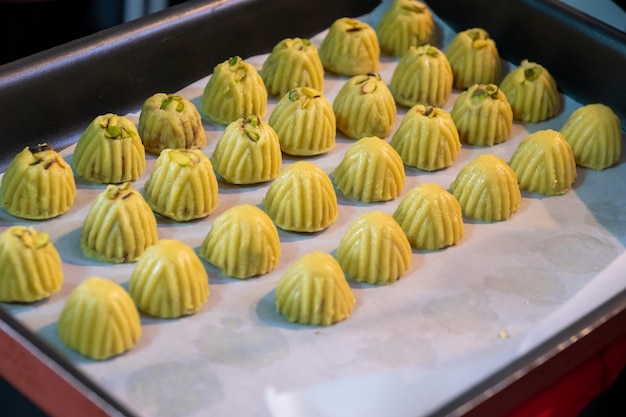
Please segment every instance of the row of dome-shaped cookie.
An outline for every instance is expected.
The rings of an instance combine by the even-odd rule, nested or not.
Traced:
[[[251,136],[249,135],[247,135],[249,139],[253,139],[249,137]],[[363,141],[363,145],[364,144],[368,141]],[[255,136],[253,135],[252,135],[253,137]]]
[[[331,121],[334,112],[337,129],[350,138],[359,139],[366,136],[387,137],[395,125],[396,103],[408,107],[418,105],[439,107],[450,98],[453,82],[456,88],[465,89],[454,103],[451,115],[462,142],[470,145],[489,146],[506,141],[510,137],[512,121],[537,122],[553,117],[560,111],[560,100],[556,83],[546,68],[526,60],[505,76],[500,86],[496,85],[500,75],[500,59],[495,43],[483,29],[473,28],[457,34],[445,54],[431,44],[410,45],[398,62],[388,87],[377,73],[361,73],[346,81],[332,104],[332,114],[328,105],[321,109],[326,116],[313,119],[326,129],[322,139],[318,131],[306,130],[313,143],[325,143],[325,148],[307,148],[302,145],[302,129],[295,133],[270,121],[278,131],[284,153],[311,154],[324,152],[332,146],[334,134]],[[233,89],[232,76],[218,75],[208,82],[203,94],[201,110],[209,119],[226,121],[235,109],[222,107],[214,91],[246,91],[248,95],[266,95],[266,87],[276,95],[295,85],[307,85],[310,98],[323,95],[313,88],[323,88],[315,79],[322,79],[323,68],[342,74],[351,74],[348,63],[341,70],[331,65],[333,58],[354,64],[370,62],[370,70],[378,66],[379,49],[368,45],[377,43],[376,33],[370,26],[355,19],[343,18],[336,21],[321,44],[319,57],[313,45],[300,39],[286,39],[279,43],[265,61],[259,75],[253,67],[240,60],[232,59],[215,67],[231,67],[231,73],[248,74],[243,77],[237,76],[236,81],[245,84],[246,88]],[[579,120],[566,130],[577,161],[581,166],[603,169],[614,164],[619,158],[621,138],[619,121],[610,108],[597,104],[576,115]],[[261,115],[265,113],[265,99],[234,97],[228,103],[250,103],[246,110]],[[442,162],[415,161],[415,154],[401,156],[407,165],[429,170],[442,169]],[[402,19],[419,19],[425,14],[422,5],[404,10]],[[580,124],[596,120],[597,129],[579,129]],[[589,141],[590,133],[601,139]],[[302,126],[315,125],[308,119]],[[229,74],[225,69],[216,74]],[[365,51],[373,55],[363,57]]]
[[[159,156],[143,191],[153,211],[178,221],[185,221],[205,217],[216,207],[218,198],[214,169],[225,181],[238,184],[256,183],[276,179],[281,169],[281,151],[277,135],[270,125],[262,122],[254,115],[233,123],[226,128],[213,153],[213,167],[200,149],[164,149]],[[400,193],[404,186],[404,164],[429,171],[447,167],[455,160],[460,148],[459,136],[449,115],[441,109],[416,105],[407,113],[389,146],[385,141],[358,140],[332,173],[336,185],[347,197],[364,202],[387,201]],[[52,148],[30,149],[26,148],[16,156],[3,177],[0,195],[2,207],[13,216],[29,219],[44,219],[58,216],[70,208],[77,193],[71,167]],[[126,120],[127,127],[118,127],[125,118],[113,115],[97,117],[78,142],[73,161],[76,166],[89,167],[82,173],[92,179],[108,183],[115,176],[130,181],[137,179],[145,166],[145,155],[141,152],[143,146],[135,133],[125,134],[119,132],[132,132],[132,122]],[[563,129],[567,136],[557,132],[563,139],[584,132],[586,139],[585,154],[572,153],[576,163],[586,159],[603,167],[612,165],[620,156],[621,133],[618,119],[608,107],[597,104],[582,107],[573,113]],[[559,182],[552,177],[560,174],[553,170],[544,172],[518,162],[515,166],[522,188],[550,195],[563,193],[572,183],[564,180]],[[364,175],[359,174],[359,162],[364,152],[373,167],[380,159],[393,180],[376,188],[364,186]],[[93,160],[90,165],[81,164],[79,148]],[[560,150],[562,139],[553,146],[545,145],[544,149]],[[590,129],[589,124],[602,124],[606,129]],[[316,226],[309,226],[296,231],[314,231]],[[567,167],[571,165],[569,161],[555,166]],[[530,178],[545,179],[536,184]],[[542,159],[531,153],[536,163]],[[548,189],[540,184],[553,184]],[[109,133],[113,130],[118,134],[114,137]],[[573,173],[566,178],[576,178]]]

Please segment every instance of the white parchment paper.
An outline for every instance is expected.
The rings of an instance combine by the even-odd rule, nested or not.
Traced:
[[[420,183],[435,182],[447,189],[462,166],[480,154],[492,153],[508,161],[522,138],[533,131],[550,128],[558,130],[579,103],[564,96],[562,112],[550,121],[525,125],[515,122],[510,141],[487,148],[464,146],[452,167],[431,174],[406,167],[406,187],[400,198],[390,202],[366,205],[347,200],[338,191],[339,217],[328,229],[311,235],[280,232],[282,255],[277,269],[266,275],[246,280],[230,279],[205,262],[210,278],[210,298],[196,315],[173,320],[163,320],[142,316],[143,335],[137,346],[122,355],[103,362],[91,361],[65,347],[56,334],[58,316],[72,288],[89,276],[102,276],[126,286],[134,264],[112,265],[85,258],[78,243],[82,222],[94,199],[105,187],[77,179],[78,197],[71,210],[59,218],[41,222],[22,221],[0,211],[0,231],[15,224],[29,224],[50,234],[63,259],[65,280],[61,291],[34,305],[2,304],[9,312],[132,411],[143,416],[167,417],[234,416],[242,417],[425,416],[467,389],[516,359],[624,288],[624,244],[626,240],[626,165],[622,162],[600,173],[580,168],[573,189],[563,196],[547,197],[524,193],[521,207],[509,220],[487,224],[466,219],[464,237],[458,245],[434,252],[414,251],[412,268],[395,284],[380,287],[350,282],[357,301],[351,318],[330,327],[312,327],[290,323],[274,309],[274,288],[280,276],[294,260],[315,249],[333,254],[349,223],[359,215],[377,209],[391,214],[407,191]],[[197,250],[215,218],[231,205],[248,203],[260,206],[269,183],[252,186],[234,186],[219,182],[219,207],[206,219],[180,224],[157,216],[160,238],[179,239]],[[338,133],[336,148],[324,155],[308,158],[330,174],[353,141]],[[210,74],[178,92],[198,104]],[[331,102],[347,78],[326,74],[324,93]],[[210,155],[224,128],[205,121],[208,143],[204,151]],[[438,45],[443,50],[455,33],[437,17]],[[381,76],[388,84],[398,59],[382,56]],[[388,1],[361,19],[375,26]],[[133,186],[141,190],[156,158],[149,156],[145,174]],[[267,55],[245,58],[260,69]],[[456,90],[444,108],[449,111],[458,94]],[[61,153],[71,164],[73,147]],[[284,155],[284,167],[299,159]],[[310,39],[319,46],[325,31]],[[399,107],[397,126],[407,110]],[[267,119],[277,101],[270,99]],[[517,64],[504,62],[504,73]],[[128,116],[138,122],[139,109]]]

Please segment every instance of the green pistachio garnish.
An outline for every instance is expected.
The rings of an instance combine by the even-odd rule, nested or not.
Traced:
[[[48,234],[44,232],[38,232],[32,228],[28,227],[21,230],[17,230],[14,232],[14,236],[21,240],[22,244],[29,249],[39,249],[45,247],[49,243],[50,239]]]
[[[133,137],[133,132],[129,132],[123,127],[118,126],[118,123],[122,117],[114,115],[104,120],[100,123],[100,127],[104,130],[104,136],[109,139],[122,139],[126,138]]]
[[[162,102],[160,108],[161,110],[165,110],[172,102],[173,101],[177,101],[177,104],[175,110],[178,112],[182,112],[184,108],[184,103],[181,96],[170,94],[168,94],[167,98]]]
[[[304,50],[304,48],[311,46],[311,41],[305,38],[295,38],[293,43],[289,46],[300,51]]]
[[[260,124],[260,119],[255,115],[247,115],[249,116],[245,117],[243,121],[244,125],[247,124],[249,124],[255,128],[257,128]]]
[[[489,36],[487,32],[483,30],[478,29],[467,32],[468,36],[473,40],[472,47],[475,49],[480,49],[488,45]]]
[[[424,54],[431,57],[435,58],[437,57],[439,52],[438,51],[437,49],[429,45],[424,45],[423,48]]]
[[[472,31],[467,32],[467,35],[473,40],[471,41],[476,41],[480,39],[481,37],[480,31],[476,30]]]
[[[166,109],[169,105],[174,99],[174,96],[170,95],[168,95],[168,97],[164,100],[162,102],[160,106],[161,111],[162,110]]]
[[[301,108],[307,108],[309,104],[312,99],[318,98],[322,95],[310,87],[300,87],[300,94],[297,89],[292,90],[288,93],[288,97],[290,101],[294,102],[298,100],[302,99],[302,103]]]
[[[256,143],[260,138],[260,134],[254,130],[258,129],[260,122],[259,118],[255,115],[249,115],[243,118],[242,124],[242,128],[244,133],[247,138]]]
[[[479,100],[483,100],[487,98],[498,99],[498,93],[499,89],[497,85],[491,84],[486,85],[482,85],[477,87],[472,96],[473,99]]]
[[[534,81],[539,78],[542,72],[542,68],[538,66],[533,66],[524,69],[524,76],[526,80],[530,81]]]
[[[249,129],[245,129],[245,134],[247,138],[254,142],[258,142],[260,138],[260,135],[256,132],[252,131]]]
[[[104,130],[106,131],[105,136],[109,138],[117,138],[117,137],[121,136],[121,129],[117,126],[109,126]]]
[[[132,194],[129,192],[123,193],[129,190],[130,186],[130,182],[126,182],[118,186],[112,184],[108,185],[105,191],[105,195],[108,199],[113,200],[120,198],[124,199],[130,196]]]
[[[240,64],[243,62],[239,56],[233,56],[228,61],[229,69],[235,73],[234,77],[235,81],[239,82],[243,80],[247,75],[246,68]]]
[[[415,106],[414,107],[415,111],[420,114],[426,117],[431,118],[435,117],[437,115],[435,107],[430,105],[424,105],[420,104]]]

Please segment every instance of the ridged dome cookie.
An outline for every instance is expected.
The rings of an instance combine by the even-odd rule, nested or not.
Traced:
[[[546,195],[560,195],[566,193],[571,187],[577,176],[575,158],[571,147],[564,136],[560,132],[550,129],[545,129],[534,132],[526,136],[519,144],[512,156],[509,164],[515,173],[521,189]]]
[[[460,203],[464,216],[477,220],[488,222],[506,220],[518,209],[521,203],[521,193],[515,173],[509,165],[498,156],[491,154],[484,154],[475,158],[463,166],[450,186],[450,191]]]
[[[279,139],[273,128],[255,115],[248,115],[231,123],[226,127],[216,145],[210,159],[215,170],[225,182],[236,184],[254,184],[268,181],[274,179],[280,171],[282,163],[282,157]]]
[[[146,201],[153,211],[163,216],[179,222],[183,222],[206,217],[216,208],[219,200],[218,191],[218,182],[209,158],[200,149],[182,149],[164,149],[158,157],[148,179],[146,180],[143,193]]]
[[[392,137],[390,144],[398,153],[405,165],[427,171],[434,171],[451,166],[460,153],[461,144],[458,132],[451,115],[441,108],[417,104],[410,109],[403,118],[398,128]]]
[[[318,52],[324,69],[335,74],[351,76],[376,72],[380,65],[380,47],[375,29],[367,23],[354,18],[342,17],[334,21],[331,25],[319,48]]]
[[[324,84],[324,69],[316,47],[307,38],[294,38],[285,38],[276,44],[264,62],[260,71],[261,76],[265,83],[268,94],[273,97],[281,98],[290,91],[299,87],[308,87],[323,92]]]
[[[393,72],[389,87],[396,102],[404,107],[411,107],[417,104],[431,105],[437,107],[443,107],[450,97],[452,92],[453,76],[451,67],[445,54],[436,47],[429,44],[410,47],[400,59]]]
[[[421,250],[438,250],[458,243],[464,235],[464,226],[461,206],[452,194],[436,183],[423,183],[409,190],[402,199],[394,212],[393,217],[404,231],[412,247]]]
[[[281,149],[285,154],[300,156],[307,156],[323,154],[333,149],[336,143],[336,120],[332,105],[322,93],[317,90],[307,87],[300,87],[290,91],[281,98],[272,111],[268,123],[277,133]]]
[[[453,85],[456,89],[464,90],[475,84],[498,84],[500,78],[501,68],[501,63],[499,53],[495,41],[491,39],[488,32],[482,28],[471,28],[460,32],[454,37],[446,49],[445,53],[452,68],[454,80]]]
[[[134,262],[141,256],[148,247],[157,242],[158,238],[156,219],[150,207],[138,191],[130,187],[130,183],[125,183],[119,186],[110,185],[97,196],[86,216],[82,226],[80,242],[83,253],[90,258],[95,258],[105,262],[118,263]]]
[[[338,92],[333,101],[333,110],[335,114],[337,128],[349,138],[358,139],[368,136],[377,136],[383,139],[390,134],[395,126],[397,109],[393,95],[378,73],[355,76],[346,81]]]
[[[347,198],[367,203],[390,201],[398,197],[405,187],[405,174],[403,162],[400,156],[390,144],[379,138],[374,136],[360,139],[347,150],[343,158],[331,174],[336,186]]]
[[[298,232],[317,232],[326,228],[338,218],[338,208],[337,197],[330,177],[318,166],[312,162],[306,161],[297,161],[284,169],[268,188],[262,202],[265,210],[276,225],[283,230]]]
[[[183,242],[172,239],[162,239],[148,248],[138,260],[129,278],[128,287],[129,294],[140,311],[154,317],[167,318],[175,318],[195,314],[206,302],[209,295],[209,277],[201,261],[192,248]]]
[[[280,260],[281,248],[278,232],[272,220],[264,211],[257,207],[249,204],[241,204],[230,207],[216,218],[210,230],[202,242],[199,252],[200,257],[204,259],[221,270],[225,275],[236,278],[244,279],[265,274],[273,270]]]
[[[348,276],[359,282],[365,282],[375,285],[384,285],[393,283],[410,268],[412,261],[412,255],[411,246],[403,230],[392,216],[379,210],[363,214],[351,222],[346,230],[337,247],[336,258],[344,271]]]
[[[156,93],[150,97],[143,103],[138,122],[138,131],[147,152],[158,155],[163,149],[196,149],[203,148],[206,144],[207,140],[200,113],[191,101],[179,95],[162,93]]]
[[[583,106],[575,110],[568,118],[560,130],[572,148],[577,164],[582,167],[597,170],[601,170],[611,167],[619,161],[622,150],[622,131],[620,119],[610,107],[600,103],[596,103]]]
[[[318,251],[314,251],[303,256],[292,263],[279,279],[276,288],[276,298],[275,302],[277,310],[291,322],[308,325],[321,326],[328,326],[348,318],[352,313],[355,302],[353,293],[337,260],[329,254]]]
[[[134,123],[127,116],[120,116],[112,113],[108,113],[96,117],[89,125],[79,138],[72,157],[72,163],[78,175],[85,179],[96,183],[107,184],[114,184],[137,180],[144,171],[146,166],[145,148]]]
[[[105,360],[125,352],[134,347],[140,340],[142,333],[142,329],[138,310],[130,296],[122,286],[106,278],[92,276],[83,281],[74,288],[62,309],[57,325],[57,332],[61,340],[65,345],[87,357],[96,360]]]
[[[504,92],[512,108],[514,120],[533,123],[543,121],[551,118],[557,115],[560,109],[560,97],[557,88],[556,82],[547,69],[538,63],[523,60],[518,67],[515,68],[505,76],[500,85],[500,89]]]
[[[14,302],[27,303],[37,301],[56,293],[62,287],[64,276],[60,255],[51,241],[48,233],[39,231],[32,227],[18,225],[9,227],[0,234],[0,302]]]
[[[504,93],[494,84],[476,84],[459,94],[450,113],[457,128],[461,142],[469,145],[482,146],[492,146],[507,141],[510,137],[512,128],[513,116],[511,107]]]
[[[1,207],[10,214],[19,218],[31,220],[44,220],[54,218],[67,212],[74,203],[76,196],[76,186],[73,172],[71,166],[55,151],[44,144],[35,148],[25,148],[14,157],[9,164],[2,178],[0,189],[0,195]]]
[[[419,46],[425,44],[433,43],[435,39],[435,26],[432,14],[424,2],[416,0],[394,0],[387,10],[383,13],[376,28],[378,38],[381,50],[395,56],[401,57],[411,46]]]
[[[250,114],[254,114],[261,118],[265,116],[267,109],[268,93],[262,78],[254,66],[238,56],[234,56],[216,66],[203,91],[200,104],[198,108],[201,113],[212,121],[222,125],[227,125]]]

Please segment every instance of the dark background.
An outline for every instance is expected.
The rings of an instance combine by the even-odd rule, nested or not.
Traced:
[[[119,24],[124,22],[124,0],[0,0],[0,65],[7,63]],[[581,413],[580,417],[610,416],[624,415],[624,407],[623,394],[626,390],[626,370],[620,376],[612,388],[597,398]],[[44,417],[45,414],[0,376],[0,393],[1,415],[8,417]],[[181,3],[187,0],[169,0],[166,7]],[[622,7],[626,9],[626,0],[612,0]]]
[[[0,65],[73,40],[119,24],[124,22],[124,0],[0,0]],[[186,0],[171,0],[167,2],[166,7],[181,3]]]

